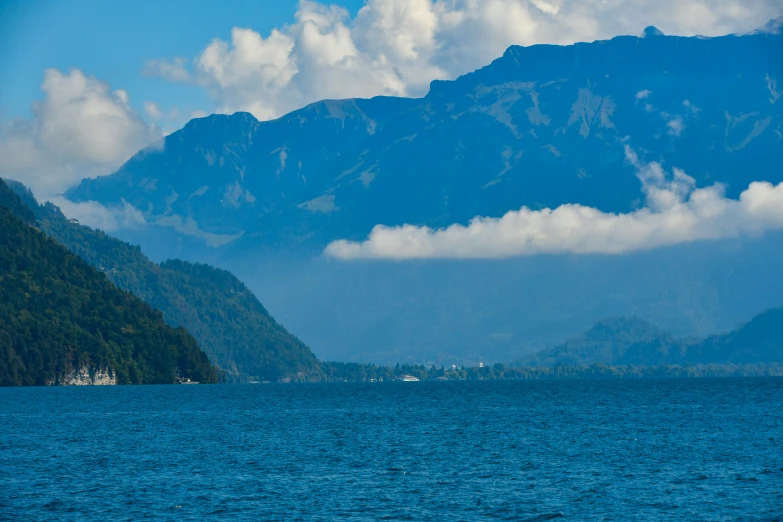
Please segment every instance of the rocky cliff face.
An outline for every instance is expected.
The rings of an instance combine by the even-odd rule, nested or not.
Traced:
[[[64,374],[57,380],[47,384],[58,386],[93,386],[116,385],[116,374],[107,368],[90,368],[83,366],[68,373]]]

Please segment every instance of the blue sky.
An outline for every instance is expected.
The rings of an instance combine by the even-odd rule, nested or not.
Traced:
[[[39,97],[43,71],[48,68],[68,69],[75,68],[99,77],[113,86],[121,86],[132,94],[131,102],[139,106],[142,100],[152,99],[164,106],[177,104],[205,109],[211,104],[203,89],[193,86],[174,85],[160,79],[143,77],[141,73],[147,60],[172,56],[195,56],[214,38],[229,39],[232,27],[250,27],[263,34],[268,34],[273,28],[294,22],[297,0],[223,0],[216,2],[177,0],[158,1],[152,0],[0,0],[0,106],[5,116],[28,116],[32,100]],[[363,4],[363,0],[341,0],[340,4],[354,15]]]

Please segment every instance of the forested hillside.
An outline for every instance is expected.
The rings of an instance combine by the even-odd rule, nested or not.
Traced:
[[[13,190],[34,210],[41,229],[83,259],[103,272],[117,286],[134,294],[161,312],[169,324],[186,328],[195,338],[214,364],[223,369],[228,380],[321,380],[321,367],[310,349],[275,321],[251,291],[231,273],[202,264],[196,264],[175,260],[159,265],[146,258],[139,248],[111,237],[100,231],[69,222],[56,206],[50,204],[38,205],[31,193],[19,183],[9,182]]]
[[[568,365],[587,366],[594,364],[657,366],[671,364],[746,364],[783,362],[783,307],[765,311],[739,327],[727,333],[701,338],[678,338],[651,324],[637,318],[612,318],[600,322],[582,334],[559,345],[542,351],[518,362],[523,365],[544,366]]]
[[[320,363],[310,349],[275,321],[251,291],[231,273],[203,264],[185,262],[180,260],[170,260],[159,265],[160,275],[167,291],[148,296],[150,303],[159,308],[177,324],[183,324],[199,340],[201,345],[228,374],[240,378],[248,377],[273,381],[282,379],[303,380],[321,380]]]
[[[7,208],[13,215],[23,222],[30,225],[34,225],[36,221],[36,217],[31,207],[20,199],[20,197],[0,178],[0,206]],[[33,196],[28,192],[23,192],[31,197]]]
[[[161,314],[131,294],[118,289],[102,274],[47,236],[19,219],[6,206],[0,206],[0,385],[44,385],[78,380],[80,375],[104,374],[107,379],[118,384],[174,383],[179,377],[201,382],[218,382],[219,375],[191,335],[184,328],[173,328],[165,323]],[[6,188],[0,181],[0,190]]]
[[[630,346],[641,343],[665,338],[667,343],[670,339],[663,330],[643,320],[633,317],[609,318],[600,321],[582,334],[556,346],[539,352],[533,356],[523,361],[526,364],[537,366],[572,365],[579,366],[588,366],[595,363],[614,364],[623,357]]]

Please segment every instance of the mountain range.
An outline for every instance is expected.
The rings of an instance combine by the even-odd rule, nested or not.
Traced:
[[[700,188],[720,182],[733,199],[753,181],[783,182],[783,104],[779,82],[783,66],[783,35],[775,22],[754,33],[713,38],[667,36],[650,27],[639,37],[619,36],[610,40],[564,46],[513,46],[490,65],[452,81],[434,81],[424,99],[382,98],[321,101],[272,121],[259,121],[247,113],[201,117],[134,156],[113,174],[83,181],[65,194],[74,202],[96,201],[110,208],[130,204],[142,214],[147,225],[118,232],[156,261],[174,257],[213,264],[237,274],[277,318],[323,358],[384,362],[508,360],[564,340],[603,317],[632,313],[679,335],[706,335],[728,329],[763,309],[778,305],[783,279],[776,268],[783,260],[779,233],[695,244],[619,256],[564,255],[498,260],[369,261],[348,263],[325,258],[321,252],[332,240],[363,240],[376,224],[435,227],[467,223],[475,216],[499,217],[522,206],[537,209],[575,202],[606,212],[630,212],[644,205],[643,186],[625,151],[631,146],[643,160],[659,162],[665,170],[683,169]]]
[[[639,206],[642,186],[625,158],[624,147],[628,142],[651,158],[684,170],[702,186],[722,181],[733,198],[760,176],[773,183],[783,180],[781,96],[777,81],[783,71],[783,35],[766,33],[710,38],[666,36],[649,27],[641,37],[617,37],[611,40],[563,46],[511,47],[489,66],[451,81],[435,81],[424,99],[386,98],[320,101],[273,121],[260,122],[247,112],[194,119],[183,128],[134,156],[114,174],[86,180],[66,193],[74,201],[97,201],[109,207],[127,202],[141,211],[149,222],[203,239],[207,245],[308,247],[317,250],[336,238],[361,239],[377,224],[442,226],[467,222],[475,216],[500,216],[523,205],[537,209],[575,202],[609,212],[627,212]]]

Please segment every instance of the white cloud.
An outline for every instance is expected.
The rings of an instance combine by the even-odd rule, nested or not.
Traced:
[[[682,133],[685,128],[684,122],[681,116],[675,116],[668,120],[667,124],[668,130],[668,134],[675,137],[679,137]]]
[[[94,201],[76,203],[59,196],[48,198],[53,204],[57,205],[66,217],[78,219],[80,224],[107,231],[112,231],[121,228],[138,228],[146,223],[142,213],[123,200],[123,205],[110,209]]]
[[[702,110],[698,108],[693,105],[690,101],[686,99],[683,103],[683,106],[690,110],[690,112],[694,115],[698,115],[701,111]]]
[[[173,82],[185,82],[190,80],[190,74],[186,68],[187,59],[180,57],[176,57],[169,60],[148,60],[142,72],[144,76],[153,77],[160,77]]]
[[[339,7],[301,0],[293,24],[275,29],[265,37],[249,28],[233,28],[230,41],[215,39],[193,60],[181,58],[148,61],[144,72],[174,81],[199,83],[211,93],[220,112],[249,111],[262,119],[275,117],[319,99],[383,95],[423,96],[433,79],[450,79],[488,64],[512,44],[529,45],[540,43],[565,44],[609,38],[619,34],[639,35],[644,27],[654,24],[667,34],[694,35],[716,35],[753,30],[783,12],[783,0],[636,0],[632,3],[625,0],[368,0],[355,17]]]
[[[57,194],[84,177],[109,174],[134,153],[160,137],[160,132],[156,127],[148,125],[129,105],[129,93],[120,89],[112,91],[109,85],[74,69],[65,74],[55,69],[45,70],[42,88],[44,98],[33,105],[33,118],[5,121],[0,128],[0,175],[26,183],[42,200]]]
[[[605,213],[593,208],[571,204],[537,211],[524,207],[518,211],[512,211],[500,218],[476,217],[467,226],[455,225],[439,230],[409,225],[397,227],[376,226],[365,242],[336,241],[328,245],[325,254],[340,259],[501,258],[549,253],[618,254],[696,241],[735,237],[746,234],[757,234],[767,230],[783,228],[783,183],[775,186],[766,182],[754,182],[735,200],[726,198],[721,184],[699,189],[695,188],[695,181],[676,167],[668,177],[659,163],[642,163],[630,147],[626,147],[626,158],[636,170],[646,196],[646,207],[627,214]]]
[[[261,118],[267,118],[273,115],[268,106],[263,102],[270,99],[281,100],[294,94],[285,92],[297,68],[289,56],[294,46],[292,38],[276,30],[266,40],[250,29],[233,28],[231,43],[216,39],[210,44],[196,60],[197,70],[201,83],[209,89],[223,110],[228,110],[228,103],[235,104],[240,108],[251,111]]]
[[[637,92],[636,97],[635,96],[637,102],[641,100],[647,99],[653,93],[649,90],[646,89],[641,91]]]
[[[154,102],[146,101],[143,105],[145,113],[151,120],[156,121],[161,118],[162,114],[158,106]]]

